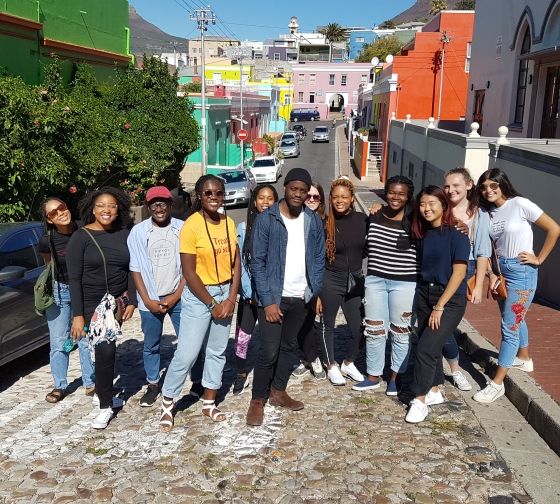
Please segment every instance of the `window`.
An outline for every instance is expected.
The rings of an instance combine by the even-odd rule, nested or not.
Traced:
[[[335,74],[329,74],[329,85],[331,85],[331,86],[335,84]]]
[[[298,74],[298,84],[304,84],[305,82],[305,74]]]
[[[356,40],[357,43],[363,43],[365,42],[365,38],[363,37],[357,37]]]
[[[347,75],[343,74],[342,76],[341,74],[341,86],[346,86],[347,82]]]
[[[290,105],[291,101],[291,97],[289,95],[285,95],[284,98],[284,105]]]
[[[303,102],[304,100],[304,93],[302,92],[298,92],[298,102]]]
[[[359,81],[363,84],[367,83],[368,81],[368,75],[366,75],[362,74],[361,77],[361,81]]]
[[[273,60],[280,60],[280,53],[274,53],[273,56]]]
[[[314,92],[310,92],[309,97],[309,103],[315,103],[315,94]]]
[[[524,111],[527,82],[529,59],[521,59],[519,62],[519,67],[517,83],[517,90],[514,122],[521,125],[523,122]],[[523,40],[520,55],[521,56],[529,52],[531,46],[529,29],[527,27]]]
[[[309,77],[309,83],[310,85],[314,85],[316,82],[316,74],[310,74]]]
[[[467,45],[466,55],[465,68],[465,73],[469,73],[470,69],[471,55],[471,42],[468,42]]]

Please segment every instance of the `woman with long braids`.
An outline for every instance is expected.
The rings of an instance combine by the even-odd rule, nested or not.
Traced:
[[[180,232],[180,250],[182,270],[187,283],[182,295],[181,321],[177,347],[168,369],[162,389],[162,408],[160,420],[160,431],[171,432],[174,422],[173,408],[175,399],[179,396],[188,374],[195,362],[205,340],[206,341],[204,369],[202,383],[204,388],[202,413],[216,423],[225,420],[225,414],[215,406],[217,392],[221,385],[229,332],[241,277],[241,263],[234,221],[220,212],[224,197],[224,181],[215,175],[204,175],[197,180],[195,187],[196,199],[191,212]]]
[[[49,197],[42,203],[42,211],[46,232],[39,242],[39,250],[46,262],[48,267],[54,266],[53,291],[54,302],[45,312],[49,329],[50,343],[50,363],[54,384],[54,389],[46,395],[46,401],[50,403],[57,403],[65,397],[67,384],[67,374],[69,362],[69,349],[64,349],[64,344],[70,337],[70,331],[72,320],[72,311],[69,286],[68,269],[66,261],[67,247],[71,236],[77,230],[78,225],[72,218],[71,212],[65,202],[55,197]],[[79,354],[82,376],[82,380],[86,395],[93,395],[95,391],[94,371],[88,346],[87,339],[83,338],[78,341]]]
[[[86,194],[80,202],[80,213],[84,226],[72,235],[67,248],[67,259],[71,300],[73,315],[71,331],[72,336],[76,341],[87,336],[95,357],[96,395],[93,399],[99,403],[99,413],[92,423],[92,428],[105,429],[114,414],[113,408],[121,407],[123,402],[117,398],[113,398],[113,387],[117,331],[107,329],[103,321],[116,319],[117,324],[131,318],[136,305],[135,291],[132,276],[129,271],[130,256],[127,244],[127,240],[132,222],[130,215],[130,198],[117,188],[105,187]]]
[[[320,337],[322,345],[323,361],[327,368],[327,375],[333,385],[345,385],[346,381],[343,375],[350,377],[353,381],[361,382],[365,379],[355,366],[354,362],[358,354],[361,335],[361,305],[363,284],[359,285],[363,281],[362,262],[366,239],[368,216],[353,209],[354,197],[354,186],[350,180],[339,178],[331,184],[329,199],[329,213],[325,225],[326,243],[326,266],[321,294],[317,300],[316,313],[323,318]],[[334,358],[334,331],[336,315],[341,306],[352,335],[347,342],[344,360],[340,369]],[[352,287],[351,282],[357,283],[356,288]]]
[[[246,387],[248,372],[246,360],[247,352],[257,320],[257,308],[254,298],[249,266],[251,257],[252,239],[252,231],[256,216],[279,200],[276,189],[271,184],[263,184],[258,186],[253,190],[247,212],[247,218],[245,222],[241,222],[237,227],[237,234],[239,247],[242,251],[242,267],[240,291],[240,299],[237,312],[237,330],[235,344],[235,351],[237,367],[237,376],[233,388],[233,394],[240,394]]]

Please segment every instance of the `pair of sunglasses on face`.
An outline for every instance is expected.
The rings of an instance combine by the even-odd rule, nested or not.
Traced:
[[[59,205],[48,212],[46,213],[46,217],[51,220],[69,209],[65,203],[60,203]]]
[[[308,194],[306,200],[311,201],[315,201],[319,202],[320,200],[320,195],[318,194]]]

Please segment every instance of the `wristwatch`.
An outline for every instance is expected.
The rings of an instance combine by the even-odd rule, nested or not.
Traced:
[[[206,305],[209,311],[211,312],[216,305],[218,305],[218,302],[213,298],[212,298],[211,302]]]

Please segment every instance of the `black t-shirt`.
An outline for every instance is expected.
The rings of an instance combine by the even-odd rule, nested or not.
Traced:
[[[331,264],[326,260],[326,269],[332,271],[348,271],[355,272],[362,269],[362,263],[366,241],[368,221],[368,216],[363,213],[352,210],[349,214],[341,216],[335,216],[335,224],[336,228],[335,235],[336,254],[335,261]]]
[[[470,243],[468,237],[452,227],[440,227],[428,230],[422,241],[422,259],[420,275],[423,282],[434,283],[438,284],[442,286],[446,286],[452,274],[452,264],[456,261],[463,261],[467,263],[469,259],[470,249]],[[466,295],[467,291],[465,278],[455,293]]]
[[[59,232],[55,229],[52,230],[52,244],[54,248],[55,260],[55,272],[56,280],[61,283],[68,284],[68,273],[66,259],[66,254],[68,243],[74,231],[79,227],[79,223],[73,223],[74,229],[70,234],[64,234]],[[39,252],[43,254],[51,254],[51,249],[49,245],[49,240],[48,235],[46,232],[40,239],[38,244]]]

